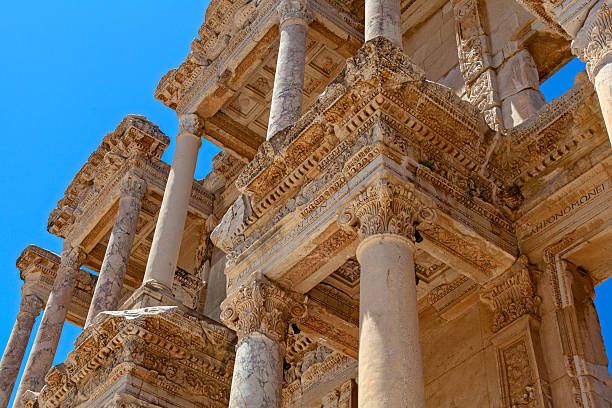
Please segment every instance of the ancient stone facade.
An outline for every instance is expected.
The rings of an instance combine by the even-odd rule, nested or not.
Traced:
[[[612,276],[612,36],[612,14],[608,0],[367,0],[360,2],[328,0],[212,0],[185,62],[162,77],[154,96],[177,113],[180,130],[171,167],[160,159],[171,140],[143,116],[128,115],[88,158],[49,217],[48,230],[66,241],[61,256],[32,245],[16,261],[24,281],[21,310],[0,365],[0,408],[6,406],[23,359],[26,369],[17,390],[16,407],[230,407],[234,408],[513,407],[609,408],[612,404],[612,381],[594,304],[594,288]],[[588,63],[565,94],[547,103],[538,87],[574,56]],[[65,320],[84,327],[65,363],[50,367]],[[193,180],[202,137],[223,148],[205,179]],[[23,355],[36,315],[45,310],[30,356]]]

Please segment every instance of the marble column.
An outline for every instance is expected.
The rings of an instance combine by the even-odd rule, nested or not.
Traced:
[[[164,286],[167,290],[171,291],[186,219],[188,207],[192,189],[198,151],[202,143],[199,135],[202,125],[200,120],[196,114],[187,114],[180,116],[179,133],[177,137],[175,152],[164,194],[143,281],[145,283],[153,281]]]
[[[414,259],[415,243],[415,225],[421,222],[433,220],[434,212],[421,204],[410,187],[378,179],[340,215],[339,224],[344,227],[356,229],[361,241],[357,249],[357,257],[361,268],[360,289],[359,394],[358,403],[360,408],[395,407],[425,408],[424,381],[419,337],[418,314]]]
[[[593,82],[600,104],[602,113],[606,126],[610,142],[612,145],[612,42],[609,40],[612,36],[612,10],[604,3],[592,9],[584,25],[577,35],[572,44],[572,50],[582,61],[587,63],[587,72],[591,81]]]
[[[44,303],[35,295],[31,294],[22,296],[19,312],[0,363],[0,408],[6,408],[8,404],[29,340],[34,323],[36,318],[42,309]]]
[[[401,15],[400,4],[400,0],[365,0],[365,40],[366,42],[380,36],[384,37],[401,49],[403,48],[402,41]]]
[[[52,364],[63,327],[68,309],[71,302],[77,273],[85,258],[85,254],[78,248],[74,248],[69,242],[65,242],[61,257],[60,265],[37,333],[28,358],[15,399],[14,407],[19,407],[24,392],[28,390],[39,392],[44,384],[44,379]]]
[[[229,406],[231,408],[275,408],[280,407],[285,346],[284,342],[290,322],[294,319],[303,316],[306,311],[304,296],[284,291],[261,275],[256,275],[228,297],[222,304],[221,319],[230,327],[236,330],[238,337]]]
[[[118,210],[99,275],[89,310],[85,326],[88,327],[96,316],[103,311],[116,310],[121,296],[121,292],[136,231],[143,197],[146,191],[146,182],[136,175],[130,172],[123,177],[120,186],[120,193]]]
[[[278,7],[278,11],[280,22],[280,42],[276,68],[267,135],[268,140],[276,133],[294,124],[301,117],[303,93],[306,47],[306,40],[308,25],[312,20],[310,13],[307,9],[306,4],[301,1],[291,0],[283,0]]]

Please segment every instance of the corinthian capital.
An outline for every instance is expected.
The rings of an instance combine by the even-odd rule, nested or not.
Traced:
[[[572,50],[582,61],[587,63],[587,71],[590,79],[593,81],[596,74],[606,61],[611,62],[612,50],[612,11],[605,3],[595,12],[591,12],[591,14],[578,34],[572,44]]]
[[[81,249],[77,247],[73,247],[71,243],[65,240],[63,247],[61,255],[61,262],[60,267],[68,267],[72,269],[78,269],[83,263],[85,261],[86,255]]]
[[[289,324],[296,319],[306,315],[305,296],[283,290],[260,274],[251,279],[227,298],[221,305],[222,312],[220,317],[225,324],[237,331],[239,341],[241,341],[252,333],[257,332],[275,341],[283,341],[286,336]]]
[[[32,294],[30,295],[23,296],[21,301],[20,308],[20,314],[23,313],[30,315],[34,318],[38,316],[43,307],[43,303],[38,296]]]
[[[279,5],[277,9],[279,16],[281,26],[285,23],[291,21],[298,24],[307,25],[312,22],[312,16],[307,6],[306,1],[292,0],[283,0]]]
[[[434,210],[425,206],[415,195],[412,186],[407,186],[391,183],[384,179],[379,179],[358,195],[354,202],[340,214],[338,221],[341,227],[356,229],[360,239],[364,239],[370,236],[378,234],[393,234],[402,236],[414,242],[417,225],[424,222],[431,223],[435,218]]]
[[[121,195],[126,196],[132,197],[138,199],[142,199],[146,191],[146,182],[141,178],[134,173],[128,172],[121,181],[120,187]]]
[[[196,136],[199,136],[201,128],[203,127],[202,121],[197,114],[183,114],[179,116],[179,132],[182,133],[184,132],[192,134]]]

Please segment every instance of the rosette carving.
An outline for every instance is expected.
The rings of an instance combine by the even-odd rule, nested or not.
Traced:
[[[280,25],[282,25],[287,22],[292,21],[299,24],[307,25],[312,22],[312,16],[305,2],[292,0],[283,0],[279,5],[277,9],[278,15],[279,15]]]
[[[425,205],[416,197],[412,186],[406,186],[391,183],[384,179],[379,179],[358,195],[354,202],[340,214],[338,221],[341,227],[356,229],[360,239],[364,239],[370,236],[378,234],[393,234],[400,235],[414,241],[417,228],[420,223],[432,223],[435,219],[435,211]]]
[[[605,3],[598,11],[594,18],[590,23],[588,22],[578,35],[572,46],[574,53],[583,61],[587,63],[587,71],[590,79],[593,80],[599,69],[612,54],[612,11]]]
[[[304,316],[306,312],[306,297],[293,292],[286,291],[277,286],[262,275],[258,274],[228,297],[221,305],[221,320],[228,326],[236,330],[240,342],[252,333],[258,332],[275,341],[284,341],[290,323]]]

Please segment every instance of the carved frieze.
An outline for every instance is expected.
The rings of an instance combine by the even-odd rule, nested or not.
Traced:
[[[114,393],[107,394],[109,389],[135,377],[142,388],[145,383],[151,398],[157,399],[156,390],[164,391],[164,395],[191,403],[221,408],[228,405],[233,363],[233,348],[236,338],[228,329],[208,321],[196,321],[180,312],[177,307],[155,307],[146,309],[115,312],[102,312],[91,326],[80,335],[76,342],[76,348],[68,356],[66,362],[51,369],[46,379],[47,383],[38,397],[38,407],[77,406],[102,406],[106,398],[112,398]],[[140,400],[144,395],[132,395]]]

